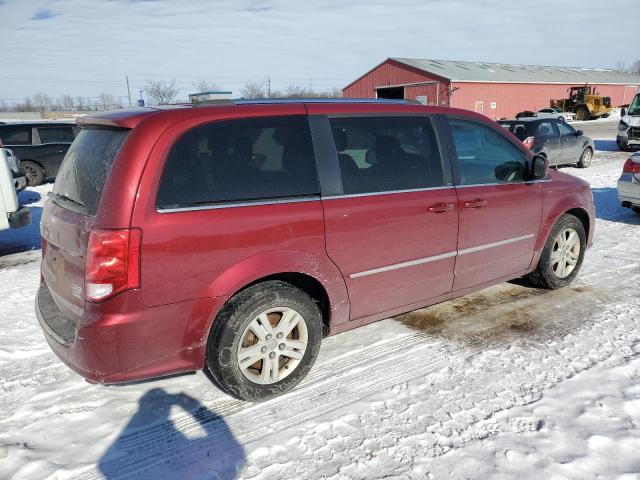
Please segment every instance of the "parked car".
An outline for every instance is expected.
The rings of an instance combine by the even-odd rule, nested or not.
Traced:
[[[553,289],[570,284],[577,274],[593,238],[594,210],[589,184],[572,176],[548,170],[548,159],[533,154],[515,136],[480,114],[464,110],[425,106],[396,101],[268,101],[147,109],[95,114],[77,121],[82,129],[69,151],[42,214],[42,279],[34,307],[50,347],[67,365],[93,382],[115,383],[204,369],[215,385],[234,397],[257,402],[291,390],[310,371],[323,337],[469,293],[506,280],[527,275],[537,285]]]
[[[629,157],[624,164],[622,172],[617,184],[618,197],[622,206],[626,208],[632,208],[635,212],[640,213],[640,151]]]
[[[14,184],[14,179],[7,159],[5,150],[0,141],[0,230],[11,228],[20,228],[30,223],[31,218],[29,209],[25,206],[20,206],[18,200]]]
[[[571,112],[565,112],[558,108],[544,108],[535,113],[538,118],[555,118],[559,120],[563,120],[569,122],[576,121],[576,114]]]
[[[5,148],[4,149],[5,156],[13,177],[16,192],[19,192],[25,189],[27,185],[26,177],[21,167],[19,160],[12,150]]]
[[[33,186],[40,185],[48,177],[54,178],[57,174],[63,159],[68,149],[78,132],[78,128],[75,124],[55,122],[25,122],[0,125],[0,138],[6,147],[11,148],[21,161],[21,165],[26,175],[28,185]]]
[[[640,91],[635,96],[628,108],[621,108],[621,118],[618,125],[618,131],[616,140],[619,150],[626,150],[640,147]]]
[[[575,164],[581,168],[587,168],[591,163],[595,147],[592,139],[584,135],[581,130],[576,130],[565,122],[557,119],[521,118],[517,120],[500,120],[498,123],[522,141],[524,145],[536,154],[545,156],[553,166]]]

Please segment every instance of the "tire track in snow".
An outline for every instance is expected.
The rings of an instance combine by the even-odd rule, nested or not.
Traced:
[[[127,476],[167,475],[168,471],[176,471],[206,457],[205,451],[212,449],[225,433],[225,428],[216,428],[214,416],[221,415],[239,443],[246,444],[347,406],[378,392],[420,378],[445,378],[444,383],[457,378],[456,372],[465,371],[465,377],[483,377],[483,372],[473,368],[462,369],[466,359],[473,364],[475,357],[482,357],[486,347],[470,347],[460,342],[434,342],[420,333],[408,337],[394,340],[395,348],[387,348],[385,355],[378,351],[384,344],[369,348],[368,354],[360,360],[356,355],[343,357],[339,361],[344,363],[343,368],[336,370],[334,362],[327,362],[320,372],[288,395],[259,404],[246,406],[231,401],[226,408],[216,408],[216,401],[205,406],[215,413],[198,412],[195,419],[190,415],[121,437],[118,447],[127,458],[118,460],[118,475]],[[552,333],[554,337],[536,345],[530,343],[516,348],[523,352],[554,359],[555,366],[536,373],[540,381],[531,383],[528,391],[512,392],[509,381],[483,417],[529,397],[528,393],[546,388],[594,364],[589,357],[606,358],[623,349],[629,343],[626,338],[610,344],[605,343],[592,352],[581,352],[572,347],[576,332],[583,334],[594,328],[603,334],[592,315],[594,310],[602,309],[602,303],[597,296],[589,295],[591,300],[576,298],[556,305],[546,318],[538,319],[546,326],[553,326]],[[464,393],[452,386],[451,391],[455,393],[449,409],[446,402],[433,412],[439,416],[432,424],[465,416],[460,412],[471,412],[475,407],[465,409],[458,406]],[[174,449],[173,435],[194,433],[201,429],[201,423],[212,422],[208,437],[198,445]],[[511,344],[512,338],[505,338],[492,347],[507,351],[515,347]],[[504,310],[518,311],[527,304],[526,299],[513,303]],[[611,292],[610,301],[625,299],[626,293],[620,290]],[[100,473],[94,470],[79,478],[93,478]],[[563,294],[551,292],[547,294],[562,298],[568,296],[566,289]],[[402,343],[410,339],[413,345],[402,348]],[[328,378],[323,374],[333,368],[334,375]],[[463,430],[475,422],[457,426]],[[475,390],[483,392],[482,385],[477,385]],[[560,324],[555,314],[562,315]],[[536,366],[546,365],[542,359]],[[617,275],[608,275],[612,281]],[[443,371],[453,372],[442,376]],[[458,318],[467,317],[463,312]],[[567,313],[567,304],[572,306]]]

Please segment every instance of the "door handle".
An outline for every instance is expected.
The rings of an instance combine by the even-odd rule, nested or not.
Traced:
[[[454,204],[452,203],[436,203],[436,204],[429,206],[427,209],[428,212],[437,213],[452,211],[454,210]]]
[[[477,208],[482,207],[487,205],[487,201],[482,199],[478,199],[476,200],[464,202],[464,204],[463,204],[465,208]]]

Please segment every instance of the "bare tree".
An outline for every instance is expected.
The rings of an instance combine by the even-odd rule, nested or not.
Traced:
[[[61,97],[59,103],[60,101],[61,108],[64,110],[74,110],[75,108],[73,97],[69,95],[66,94]]]
[[[636,75],[640,75],[640,60],[636,60],[631,66],[629,69],[630,72]]]
[[[264,82],[251,81],[245,84],[243,88],[240,90],[240,94],[241,98],[248,99],[261,99],[267,97],[267,89]]]
[[[177,88],[175,79],[170,81],[154,80],[147,80],[144,90],[153,101],[158,104],[170,103],[175,100],[180,90]]]
[[[18,105],[18,110],[21,111],[26,112],[30,112],[35,111],[35,109],[32,101],[29,97],[25,97],[25,99],[23,103]]]
[[[193,82],[192,85],[197,92],[198,93],[221,90],[222,87],[218,84],[204,79],[200,79]]]
[[[37,111],[44,112],[49,110],[52,102],[49,96],[41,92],[37,92],[33,97],[33,104]]]
[[[113,95],[106,92],[104,92],[99,95],[98,100],[98,108],[101,110],[111,110],[116,108],[116,101]]]
[[[615,68],[616,70],[626,72],[627,70],[626,62],[623,60],[617,60]]]

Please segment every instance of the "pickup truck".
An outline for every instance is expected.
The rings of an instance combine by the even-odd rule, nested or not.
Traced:
[[[21,162],[21,166],[25,173],[29,187],[42,184],[47,177],[52,178],[56,176],[65,155],[78,132],[78,128],[75,124],[58,122],[25,122],[23,123],[12,123],[0,125],[0,140],[18,156]]]
[[[17,194],[15,189],[13,176],[6,157],[5,150],[0,142],[0,230],[11,228],[19,228],[28,225],[31,220],[30,210],[25,206],[20,206],[18,202]]]

